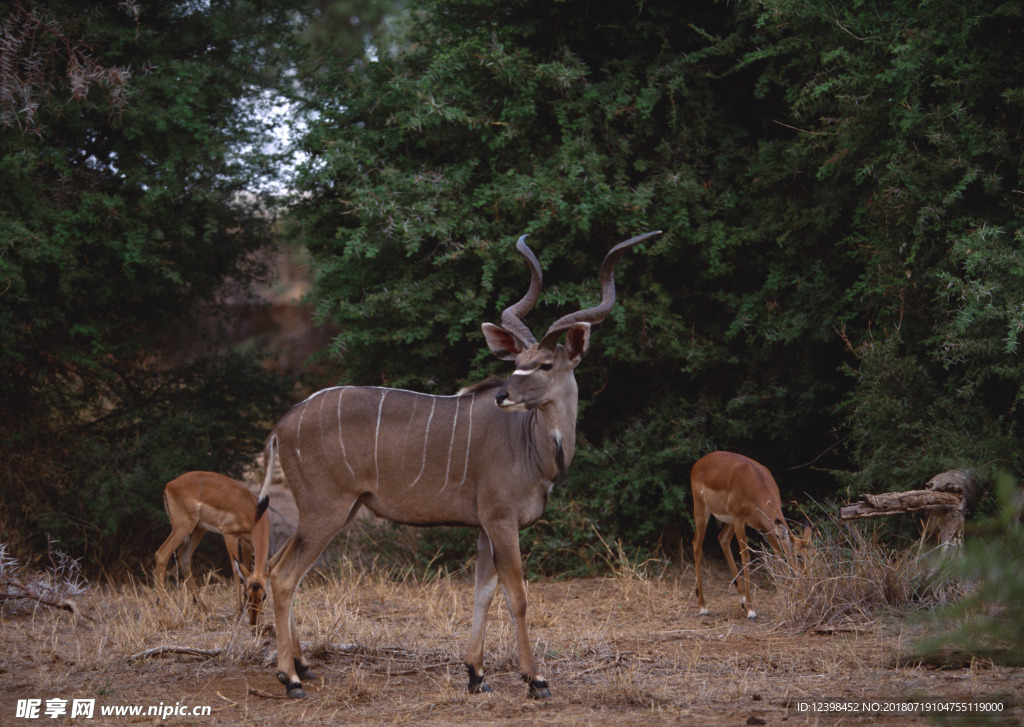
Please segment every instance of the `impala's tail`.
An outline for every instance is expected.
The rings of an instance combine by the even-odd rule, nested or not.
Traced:
[[[256,518],[258,521],[269,505],[269,489],[274,473],[278,442],[276,433],[272,433],[265,446],[264,456],[265,474],[265,478],[258,497],[256,512]]]

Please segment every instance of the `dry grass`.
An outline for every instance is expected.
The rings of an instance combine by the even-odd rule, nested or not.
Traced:
[[[885,545],[876,537],[865,537],[856,525],[835,522],[815,537],[813,549],[804,555],[796,569],[785,559],[772,552],[761,553],[765,575],[777,588],[780,623],[795,629],[813,629],[840,628],[870,621],[880,613],[896,612],[901,614],[947,602],[962,594],[960,583],[944,578],[934,564],[922,557],[920,548],[901,550]]]
[[[681,575],[659,563],[635,564],[613,543],[608,554],[615,564],[615,577],[530,583],[529,588],[531,634],[542,672],[550,679],[555,696],[543,702],[528,701],[518,671],[511,620],[503,604],[494,604],[487,642],[486,667],[494,695],[468,695],[462,659],[472,612],[472,581],[463,574],[417,582],[401,571],[376,566],[366,570],[343,559],[327,573],[306,578],[295,607],[303,642],[318,678],[305,685],[311,698],[298,702],[280,699],[284,691],[275,678],[273,633],[256,633],[236,619],[231,583],[212,580],[201,586],[199,604],[177,589],[160,605],[151,586],[136,584],[93,588],[79,604],[92,621],[48,608],[0,617],[5,643],[0,662],[7,688],[0,704],[0,724],[12,724],[16,699],[94,697],[98,704],[211,704],[214,715],[178,723],[283,725],[360,724],[510,724],[593,725],[670,723],[732,725],[764,719],[768,724],[832,724],[841,721],[797,713],[796,700],[930,698],[958,699],[1005,698],[1017,705],[1024,699],[1024,671],[979,665],[941,672],[896,663],[891,656],[918,631],[897,619],[883,623],[847,606],[840,617],[857,626],[825,635],[794,624],[802,604],[816,604],[809,596],[791,597],[757,574],[758,621],[745,619],[734,594],[727,593],[724,570],[705,575],[710,616],[697,616],[691,569]],[[854,718],[841,714],[843,724],[927,724],[924,716]],[[831,592],[819,585],[809,590],[816,600]],[[818,611],[804,623],[829,623]],[[145,653],[160,646],[186,649]]]

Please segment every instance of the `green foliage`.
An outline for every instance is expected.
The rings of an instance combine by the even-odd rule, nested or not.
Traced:
[[[1021,178],[1019,76],[1013,69],[1021,62],[1021,14],[1010,5],[979,1],[933,8],[909,3],[853,4],[838,9],[818,3],[769,2],[766,20],[787,21],[778,34],[781,48],[798,37],[811,40],[804,58],[818,56],[814,72],[791,78],[785,93],[791,107],[790,134],[765,147],[790,156],[815,183],[814,196],[832,200],[830,207],[842,213],[826,233],[833,248],[827,257],[850,268],[835,321],[854,359],[843,362],[852,379],[840,409],[850,436],[849,463],[839,475],[853,489],[904,489],[952,463],[977,466],[997,458],[1021,467],[1017,408],[1023,371],[1015,351],[1016,313],[1024,294],[1021,284],[1020,203],[1011,192]],[[769,58],[780,78],[791,73],[793,59],[783,54]]]
[[[103,400],[102,413],[59,423],[27,415],[16,434],[4,428],[8,454],[0,467],[2,481],[25,483],[25,487],[10,487],[2,494],[7,526],[2,539],[39,553],[51,538],[60,542],[63,549],[83,554],[90,572],[148,560],[169,532],[162,502],[163,484],[187,470],[209,470],[238,477],[250,465],[266,434],[267,423],[284,404],[281,382],[251,359],[231,354],[163,371],[117,365],[115,375],[101,382],[90,398],[68,395],[64,402],[40,402],[40,411],[54,413],[76,403],[80,413],[96,407],[94,397]]]
[[[578,372],[581,393],[580,444],[559,508],[574,509],[605,536],[671,552],[688,525],[688,469],[697,456],[719,447],[753,455],[776,473],[785,499],[910,487],[953,465],[977,468],[996,458],[1019,468],[1021,280],[1020,171],[1020,17],[1007,5],[975,0],[953,6],[776,1],[757,4],[648,2],[633,4],[462,1],[421,3],[376,30],[378,56],[328,68],[318,65],[305,97],[311,106],[295,227],[315,258],[317,313],[343,330],[333,345],[353,383],[385,383],[443,392],[496,369],[477,331],[526,289],[526,274],[512,243],[525,232],[545,269],[545,289],[528,322],[541,332],[546,321],[597,298],[594,276],[602,254],[616,241],[651,228],[665,235],[624,258],[617,273],[620,297],[609,319],[594,331],[592,350]]]
[[[162,483],[192,466],[237,473],[240,453],[258,451],[262,425],[282,388],[247,360],[217,357],[216,323],[223,314],[226,280],[243,287],[261,272],[251,254],[270,240],[270,220],[256,196],[244,194],[267,167],[253,101],[278,77],[270,40],[289,23],[288,3],[84,3],[22,1],[0,5],[4,31],[27,27],[37,43],[5,42],[0,67],[0,291],[0,435],[4,450],[0,504],[5,540],[36,548],[51,535],[91,567],[105,567],[148,550],[164,529],[161,499]]]
[[[950,577],[961,579],[972,590],[967,597],[934,613],[930,629],[932,635],[914,645],[914,652],[923,659],[947,661],[964,657],[990,659],[997,663],[1016,666],[1024,665],[1024,575],[1018,566],[1024,556],[1024,528],[1021,523],[1022,504],[1021,492],[1014,479],[1004,473],[998,480],[999,512],[976,528],[966,540],[962,559],[952,563]]]
[[[396,385],[441,393],[502,368],[486,351],[478,327],[524,293],[528,275],[512,243],[525,232],[545,271],[545,289],[528,322],[539,334],[555,317],[597,300],[596,269],[610,245],[642,231],[662,228],[664,235],[623,257],[617,269],[619,299],[580,369],[580,447],[554,511],[525,536],[534,557],[549,564],[585,561],[601,538],[672,553],[689,526],[688,466],[716,447],[750,454],[775,472],[785,500],[912,487],[952,465],[979,470],[995,459],[1020,472],[1024,243],[1021,221],[1024,18],[1015,4],[980,0],[941,4],[767,0],[759,4],[649,0],[643,4],[483,0],[323,3],[291,45],[304,3],[240,0],[224,3],[46,4],[56,35],[36,46],[43,65],[0,64],[0,226],[0,420],[12,478],[38,483],[76,462],[62,482],[82,483],[98,461],[131,471],[95,422],[119,421],[133,411],[154,443],[183,438],[191,426],[214,459],[235,450],[226,387],[195,395],[203,404],[145,408],[169,377],[201,381],[151,364],[215,304],[225,277],[244,283],[258,272],[247,262],[272,231],[249,190],[279,161],[260,150],[262,92],[285,87],[301,110],[301,167],[285,235],[311,252],[317,315],[341,330],[332,347],[352,383]],[[255,417],[274,397],[262,379],[237,404]],[[17,1],[1,7],[24,28],[43,5]],[[11,88],[28,89],[32,116],[10,106]],[[114,479],[103,476],[93,489],[116,501]],[[161,444],[168,470],[187,459]],[[114,511],[159,507],[155,496]]]
[[[821,419],[796,416],[823,386],[806,382],[823,357],[786,346],[811,327],[816,348],[828,338],[829,318],[816,312],[766,326],[747,325],[793,279],[808,279],[806,271],[781,271],[765,284],[755,270],[765,251],[748,263],[744,243],[761,247],[750,232],[715,218],[734,208],[743,193],[731,180],[740,174],[746,123],[732,78],[717,85],[708,65],[725,72],[734,60],[715,44],[714,33],[726,28],[734,10],[709,4],[694,14],[667,3],[647,5],[636,18],[633,8],[538,3],[510,6],[471,2],[422,7],[410,18],[407,35],[375,44],[399,51],[335,74],[303,141],[310,160],[300,183],[308,196],[297,210],[304,241],[316,260],[318,314],[343,329],[335,344],[352,382],[393,384],[443,392],[495,369],[478,329],[521,295],[528,279],[512,243],[526,231],[547,276],[540,303],[528,321],[537,330],[565,311],[594,303],[596,270],[605,251],[621,239],[649,229],[669,229],[666,237],[623,259],[618,267],[619,303],[595,334],[593,349],[581,370],[583,444],[567,488],[607,521],[609,538],[628,533],[654,546],[685,506],[688,460],[720,437],[739,447],[763,436],[762,423],[774,434],[794,427],[808,440],[820,440]],[[708,312],[708,295],[719,305]],[[601,479],[585,474],[600,467]]]

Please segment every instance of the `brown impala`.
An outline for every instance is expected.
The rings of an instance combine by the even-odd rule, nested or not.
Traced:
[[[165,507],[172,526],[172,532],[156,552],[156,579],[159,592],[165,593],[166,568],[171,554],[175,552],[187,585],[195,589],[191,568],[191,557],[199,541],[208,530],[222,534],[230,558],[240,612],[243,606],[247,608],[251,625],[256,625],[266,590],[266,580],[269,544],[269,518],[258,518],[255,509],[256,499],[244,485],[226,476],[211,472],[193,471],[184,474],[168,483],[164,492]],[[239,574],[244,578],[244,590],[239,579]],[[248,567],[250,560],[254,563],[251,572]]]
[[[699,460],[692,466],[691,483],[696,531],[693,542],[697,598],[701,615],[707,615],[702,584],[702,561],[704,536],[711,515],[723,523],[718,539],[725,555],[735,583],[741,595],[741,604],[750,620],[756,617],[749,589],[749,550],[746,533],[747,527],[764,532],[768,541],[778,554],[787,558],[793,567],[797,567],[797,555],[810,549],[811,525],[806,523],[802,537],[792,535],[783,515],[779,489],[769,470],[754,460],[739,454],[725,451],[714,451]],[[730,547],[732,537],[737,539],[743,568],[742,582]]]
[[[470,693],[489,692],[483,669],[483,643],[488,610],[499,582],[515,620],[520,668],[531,697],[550,697],[547,681],[538,674],[526,626],[526,603],[518,530],[539,520],[554,482],[565,473],[574,455],[578,393],[573,371],[587,350],[591,325],[601,322],[612,308],[615,295],[613,265],[626,249],[659,233],[653,231],[618,244],[607,255],[601,267],[602,302],[595,307],[564,316],[549,328],[539,343],[522,320],[538,300],[542,277],[539,263],[522,236],[516,246],[529,264],[532,284],[524,298],[501,313],[502,326],[482,324],[489,348],[500,358],[515,362],[515,371],[505,382],[489,380],[451,396],[436,396],[395,389],[345,386],[319,391],[292,409],[276,426],[267,441],[265,463],[270,473],[277,455],[299,511],[297,531],[273,560],[271,574],[277,632],[278,676],[290,697],[305,697],[300,680],[314,678],[301,651],[292,611],[297,585],[331,539],[354,518],[361,506],[394,522],[417,525],[451,525],[479,527],[473,620],[466,658]],[[268,479],[259,495],[259,513],[268,505]]]

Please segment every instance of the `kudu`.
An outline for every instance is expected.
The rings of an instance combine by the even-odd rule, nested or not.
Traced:
[[[156,552],[156,580],[159,592],[165,593],[166,568],[171,554],[177,551],[177,559],[186,583],[194,588],[195,584],[192,578],[191,559],[195,548],[207,530],[222,534],[231,562],[239,611],[246,607],[251,625],[256,625],[266,592],[269,540],[269,517],[257,517],[255,496],[242,484],[226,476],[211,472],[193,471],[182,475],[166,484],[164,492],[164,503],[173,531]],[[253,564],[251,572],[247,564],[251,560]],[[244,580],[244,589],[240,581],[240,573]]]
[[[693,543],[697,599],[701,615],[707,615],[703,591],[702,574],[703,543],[708,522],[712,515],[723,523],[718,539],[741,597],[741,604],[750,620],[756,618],[749,589],[749,548],[746,535],[746,527],[762,531],[775,551],[786,558],[793,567],[797,566],[796,550],[809,547],[810,525],[806,524],[803,537],[796,537],[791,534],[781,508],[781,498],[777,484],[768,469],[752,459],[732,452],[714,451],[697,461],[691,469],[691,489],[694,505],[695,534]],[[738,541],[744,576],[741,582],[731,548],[732,537]]]
[[[564,316],[552,324],[539,343],[522,320],[538,300],[542,278],[539,262],[521,237],[516,246],[528,263],[532,279],[527,295],[501,313],[502,327],[485,322],[482,328],[489,347],[499,358],[516,362],[514,373],[505,381],[491,379],[452,396],[437,396],[385,388],[345,386],[320,390],[293,408],[276,426],[267,440],[265,463],[269,473],[278,454],[299,515],[296,532],[274,560],[271,571],[277,632],[278,676],[290,697],[305,697],[300,680],[313,678],[300,646],[292,605],[298,584],[330,540],[365,507],[380,517],[404,524],[479,527],[473,618],[465,661],[471,694],[492,691],[483,676],[483,643],[488,610],[499,582],[515,621],[520,668],[530,696],[539,698],[551,695],[546,680],[538,674],[526,626],[527,603],[517,531],[539,520],[554,482],[567,471],[574,455],[578,392],[573,372],[587,350],[591,326],[602,321],[615,303],[614,264],[625,250],[659,233],[651,232],[620,243],[607,254],[601,267],[602,301],[598,306]],[[260,511],[268,505],[267,480],[259,498]]]

